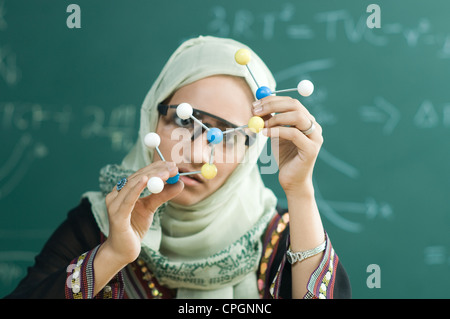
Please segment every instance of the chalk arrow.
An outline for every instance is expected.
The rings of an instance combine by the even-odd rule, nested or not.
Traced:
[[[391,104],[381,97],[376,97],[374,101],[374,106],[362,106],[360,109],[360,115],[363,121],[367,122],[378,123],[385,123],[381,131],[386,135],[391,134],[400,120],[400,113],[396,107]]]
[[[355,233],[362,232],[364,228],[361,222],[352,221],[352,215],[365,215],[368,220],[375,218],[377,215],[384,219],[388,220],[392,218],[393,214],[393,210],[390,204],[383,202],[377,202],[373,197],[369,197],[363,202],[351,202],[333,201],[325,199],[322,195],[316,181],[314,186],[317,203],[320,213],[336,226],[346,231]]]
[[[369,197],[363,202],[343,202],[331,201],[327,200],[327,202],[331,207],[337,211],[344,213],[349,213],[364,214],[369,219],[373,219],[378,215],[385,219],[389,219],[393,215],[393,211],[391,206],[387,203],[383,202],[378,203],[374,198]]]

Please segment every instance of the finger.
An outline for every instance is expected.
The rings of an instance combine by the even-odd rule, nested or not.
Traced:
[[[315,126],[315,127],[314,131],[310,134],[308,136],[309,138],[318,142],[321,144],[323,143],[323,129],[319,123],[314,121],[313,122]]]
[[[173,162],[164,162],[160,161],[151,164],[139,170],[135,173],[129,176],[125,185],[118,191],[116,185],[110,194],[108,194],[106,201],[107,207],[110,207],[109,211],[115,212],[119,210],[123,212],[126,217],[132,211],[137,200],[147,184],[149,178],[153,176],[159,176],[164,182],[170,177],[174,176],[178,173],[178,169]]]
[[[157,176],[161,178],[164,182],[165,181],[169,178],[174,176],[178,174],[178,167],[174,165],[175,166],[168,165],[170,166],[164,167],[163,168],[163,169],[158,172]]]
[[[144,177],[147,183],[149,179],[155,176],[161,178],[164,182],[170,177],[175,176],[178,172],[178,168],[170,163],[161,162],[159,163],[155,163],[151,168],[147,167],[143,169],[139,170],[139,174],[134,175],[130,181],[126,183],[130,183],[132,188],[128,188],[125,192],[124,190],[127,185],[124,186],[121,191],[117,196],[116,199],[123,202],[135,189],[133,186],[138,185],[142,192],[143,189],[141,184]],[[131,194],[133,196],[136,194],[132,193]]]
[[[300,111],[290,111],[292,112],[279,113],[274,115],[269,119],[265,121],[265,127],[270,128],[278,126],[290,126],[295,127],[299,130],[304,131],[308,130],[311,126],[311,120],[307,115]]]
[[[177,174],[178,170],[174,162],[167,162],[159,161],[151,164],[139,170],[127,178],[127,183],[120,190],[131,187],[128,185],[135,185],[136,181],[138,181],[144,175],[149,177],[156,176],[161,177],[164,181],[168,178]],[[112,189],[116,196],[120,193],[116,186]]]
[[[254,115],[263,116],[278,113],[293,111],[301,111],[307,115],[312,117],[309,111],[296,99],[289,97],[274,96],[270,96],[259,100],[259,104],[253,107],[252,111]]]
[[[157,194],[152,194],[140,199],[146,210],[147,211],[153,213],[156,211],[159,206],[175,197],[176,196],[181,193],[184,188],[184,184],[180,179],[177,183],[173,184],[165,184],[163,191]]]
[[[302,133],[301,131],[296,128],[292,127],[277,127],[273,128],[263,129],[263,134],[269,137],[275,138],[279,138],[291,141],[298,149],[304,151],[309,152],[312,148],[316,149],[316,147],[321,145],[321,143],[313,141],[307,136]]]
[[[157,161],[151,164],[144,167],[137,172],[137,173],[141,174],[145,174],[148,176],[153,175],[156,173],[154,172],[159,172],[165,170],[169,170],[169,171],[176,168],[176,163],[167,161]]]
[[[128,218],[132,211],[143,190],[144,190],[147,185],[148,180],[148,176],[143,175],[139,178],[135,178],[135,183],[131,186],[126,189],[122,189],[118,196],[115,198],[114,203],[117,203],[118,207],[118,214],[122,216]]]
[[[116,186],[114,186],[110,193],[108,193],[105,197],[105,201],[108,208],[110,204],[114,199],[117,196],[118,192]]]
[[[110,203],[111,204],[118,195],[120,191],[121,190],[126,186],[133,175],[129,176],[131,177],[126,178],[125,184],[118,188],[119,183],[123,181],[121,180],[115,185],[113,187],[111,191],[111,192],[106,195],[105,200],[108,207]]]

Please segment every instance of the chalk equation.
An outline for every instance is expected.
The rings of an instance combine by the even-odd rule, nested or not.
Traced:
[[[17,61],[17,54],[13,50],[11,46],[0,42],[0,80],[7,84],[10,87],[18,84],[21,77],[21,71],[18,66]],[[8,24],[5,17],[7,11],[5,5],[5,1],[3,0],[0,3],[0,32],[6,31],[8,27]]]
[[[47,105],[39,103],[5,102],[0,104],[0,123],[1,133],[15,140],[11,149],[4,151],[0,164],[0,199],[4,198],[17,188],[26,175],[32,168],[34,163],[46,158],[48,154],[56,151],[51,149],[53,140],[48,140],[45,136],[58,136],[62,139],[77,136],[82,140],[93,139],[95,138],[109,142],[113,152],[125,152],[132,148],[137,134],[137,108],[133,105],[120,105],[109,110],[96,106],[90,106],[79,109],[67,105],[61,106]]]
[[[214,35],[225,37],[234,37],[246,39],[259,38],[266,40],[272,40],[276,38],[283,38],[291,40],[307,40],[322,39],[330,43],[343,40],[352,43],[365,43],[375,46],[387,46],[391,44],[402,45],[410,48],[427,47],[433,47],[436,51],[436,57],[444,59],[450,58],[450,34],[443,32],[436,32],[429,17],[419,17],[414,24],[408,25],[384,19],[381,28],[370,28],[367,24],[368,15],[364,9],[359,14],[355,14],[345,9],[321,11],[312,14],[312,22],[310,17],[311,13],[301,9],[297,5],[288,2],[280,5],[272,11],[256,13],[249,8],[230,9],[224,6],[215,6],[210,9],[212,17],[207,25],[208,31]]]
[[[5,17],[6,13],[5,2],[5,0],[1,0],[3,1],[0,1],[0,31],[2,31],[6,30],[8,25],[7,24]]]
[[[137,133],[138,120],[136,106],[132,105],[120,105],[111,109],[107,109],[97,106],[86,106],[78,109],[68,105],[57,106],[38,103],[12,102],[0,102],[0,126],[3,132],[14,131],[35,133],[44,130],[52,129],[57,134],[75,134],[84,139],[97,138],[106,138],[111,144],[112,151],[128,151],[134,143]],[[76,134],[73,130],[77,130]]]
[[[0,79],[9,86],[13,86],[19,83],[21,76],[21,72],[17,64],[17,56],[15,52],[11,48],[9,45],[2,45],[0,42]]]
[[[12,285],[25,276],[27,267],[33,262],[36,252],[28,251],[0,251],[0,286],[13,288]]]
[[[423,252],[424,260],[425,265],[431,266],[442,265],[446,265],[446,266],[450,265],[450,255],[448,251],[446,246],[442,245],[433,245],[425,247],[425,248]]]

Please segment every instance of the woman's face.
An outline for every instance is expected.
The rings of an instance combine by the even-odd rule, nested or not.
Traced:
[[[171,105],[177,105],[185,102],[191,104],[194,109],[207,112],[221,118],[238,126],[245,125],[252,115],[251,110],[251,104],[254,100],[253,94],[245,80],[237,77],[222,75],[205,78],[187,85],[177,90],[166,104]],[[207,141],[205,132],[193,139],[187,128],[180,128],[180,119],[176,117],[175,109],[169,109],[167,115],[160,116],[157,127],[156,132],[161,138],[159,149],[166,160],[176,162],[180,172],[200,171],[203,164],[209,163],[211,155],[211,146]],[[224,135],[224,141],[214,146],[214,163],[217,168],[217,175],[212,179],[205,179],[200,174],[195,175],[179,176],[185,185],[184,190],[171,201],[184,205],[192,205],[207,197],[218,189],[226,180],[244,157],[245,147],[242,143],[243,134],[236,134],[235,140]],[[208,126],[218,127],[223,130],[220,121],[206,116],[201,120],[210,122]],[[194,125],[194,132],[200,132],[201,127]],[[155,160],[161,160],[155,151]]]

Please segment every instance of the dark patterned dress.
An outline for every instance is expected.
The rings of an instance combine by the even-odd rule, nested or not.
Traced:
[[[91,298],[110,299],[130,298],[137,299],[169,299],[176,297],[176,290],[160,285],[143,260],[139,258],[122,269],[98,294],[94,296],[94,288],[95,276],[93,268],[94,259],[98,248],[105,239],[98,227],[92,214],[90,204],[87,199],[83,199],[79,206],[70,211],[66,219],[57,229],[49,239],[40,253],[36,256],[34,265],[29,268],[27,274],[12,293],[5,298],[64,298],[87,299]],[[278,209],[278,213],[272,219],[267,228],[263,237],[263,251],[258,270],[258,290],[261,298],[291,298],[291,266],[286,260],[286,252],[289,245],[289,214],[284,210]],[[304,298],[351,298],[351,292],[350,281],[326,233],[326,248],[320,264],[312,274],[307,285],[307,292]]]

